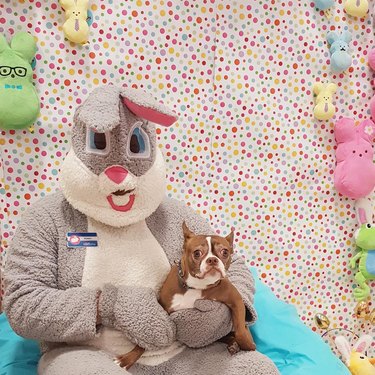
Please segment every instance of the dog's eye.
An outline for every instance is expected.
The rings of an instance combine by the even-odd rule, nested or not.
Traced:
[[[361,359],[365,359],[365,357],[363,356],[358,357]]]
[[[229,256],[229,251],[226,249],[222,249],[221,251],[221,255],[226,258],[227,257]]]
[[[202,251],[200,250],[195,250],[193,254],[194,258],[197,259],[201,257],[202,255]]]

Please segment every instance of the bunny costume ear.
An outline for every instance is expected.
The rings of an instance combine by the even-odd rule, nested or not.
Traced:
[[[343,359],[348,366],[350,358],[351,350],[350,345],[346,338],[343,336],[337,336],[335,339],[335,343],[337,348],[341,354],[343,358]]]
[[[128,109],[134,114],[139,117],[163,126],[170,126],[178,119],[175,113],[165,106],[157,102],[153,96],[145,92],[140,91],[129,87],[124,87],[121,91],[121,95],[123,102]]]
[[[357,219],[359,224],[361,225],[365,223],[370,223],[372,222],[373,212],[373,205],[371,199],[367,198],[361,198],[355,201],[355,207]]]
[[[357,352],[364,353],[371,344],[373,340],[373,338],[369,335],[362,335],[358,340],[354,346],[353,349],[354,350]]]
[[[369,119],[367,119],[361,123],[358,127],[358,131],[361,137],[362,138],[369,142],[371,142],[374,140],[375,136],[375,126],[374,122]]]
[[[336,123],[334,129],[335,136],[337,144],[345,142],[354,138],[356,133],[355,128],[355,123],[353,119],[347,118],[340,118]]]
[[[103,132],[110,131],[120,123],[120,112],[119,108],[121,96],[122,102],[132,113],[139,117],[156,123],[160,125],[168,126],[173,124],[177,120],[177,116],[173,112],[163,105],[158,103],[152,96],[144,92],[129,88],[120,88],[111,85],[107,85],[94,90],[82,106],[77,109],[75,117],[75,122],[81,122],[95,131],[103,133]]]
[[[329,44],[331,45],[336,41],[339,39],[339,35],[335,32],[332,31],[327,34],[326,38]]]

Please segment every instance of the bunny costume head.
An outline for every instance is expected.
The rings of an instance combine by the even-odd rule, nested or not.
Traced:
[[[375,166],[372,161],[374,153],[372,143],[375,136],[375,124],[370,120],[363,121],[359,126],[355,126],[354,120],[349,118],[341,118],[335,125],[335,136],[337,143],[337,147],[336,154],[337,164],[334,176],[334,183],[337,190],[343,195],[353,199],[357,199],[365,197],[371,193],[375,186]]]
[[[71,205],[88,216],[105,224],[118,227],[125,226],[146,218],[159,206],[165,196],[165,168],[162,154],[155,144],[156,135],[154,123],[165,126],[169,126],[176,121],[176,115],[147,94],[131,88],[120,88],[113,86],[105,86],[95,90],[75,113],[72,140],[72,147],[63,164],[60,175],[60,180],[63,193]]]

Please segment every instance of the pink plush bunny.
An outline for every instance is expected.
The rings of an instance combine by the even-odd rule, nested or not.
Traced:
[[[375,48],[373,48],[369,53],[368,60],[369,65],[375,72]],[[370,107],[372,119],[375,121],[375,95],[374,95],[370,102]],[[375,8],[374,6],[374,10],[375,12]]]
[[[365,197],[371,193],[375,186],[375,166],[373,162],[373,157],[374,153],[372,143],[375,136],[375,124],[370,120],[363,121],[359,126],[355,126],[353,119],[347,118],[341,118],[335,125],[335,136],[337,143],[336,157],[337,161],[337,165],[334,174],[334,183],[337,191],[343,195],[353,199],[357,199]]]

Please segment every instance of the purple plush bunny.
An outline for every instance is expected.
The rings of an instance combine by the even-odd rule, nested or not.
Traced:
[[[363,121],[359,126],[355,126],[354,120],[349,118],[341,118],[335,125],[335,136],[337,143],[336,157],[337,161],[337,165],[334,174],[334,183],[337,191],[343,195],[353,199],[357,199],[365,197],[371,193],[375,186],[375,166],[373,162],[373,157],[374,153],[372,143],[375,136],[375,124],[370,120]]]

